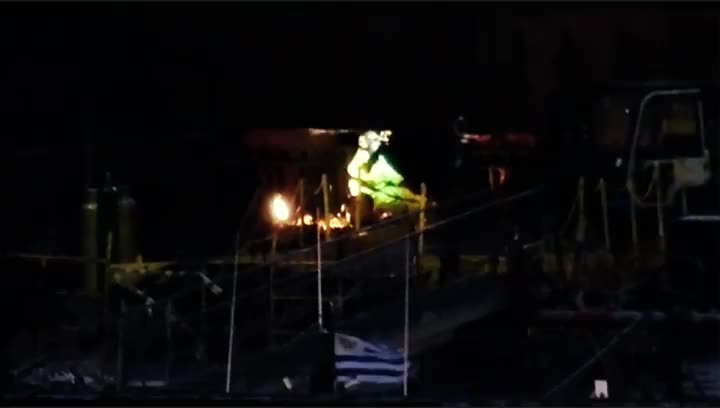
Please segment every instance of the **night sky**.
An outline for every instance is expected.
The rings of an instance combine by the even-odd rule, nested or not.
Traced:
[[[559,112],[573,117],[572,109],[596,87],[612,79],[716,79],[720,71],[719,14],[712,5],[687,7],[676,5],[588,5],[393,4],[171,3],[1,4],[0,9],[0,108],[2,112],[0,147],[5,168],[3,245],[8,249],[73,253],[79,249],[79,220],[83,191],[90,178],[98,183],[107,170],[117,182],[133,185],[146,233],[158,237],[188,227],[177,247],[187,251],[211,234],[218,237],[212,245],[226,245],[244,209],[247,191],[253,191],[255,180],[241,164],[224,158],[241,155],[239,139],[245,129],[257,127],[377,127],[397,129],[398,162],[410,180],[442,180],[451,157],[451,122],[461,113],[477,128],[515,128],[547,134]]]

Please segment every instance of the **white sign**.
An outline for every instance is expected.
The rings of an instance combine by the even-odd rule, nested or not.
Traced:
[[[607,380],[594,380],[594,390],[590,397],[592,399],[609,399],[608,385]]]

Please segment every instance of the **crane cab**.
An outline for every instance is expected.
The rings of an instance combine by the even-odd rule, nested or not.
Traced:
[[[682,207],[683,212],[713,213],[720,210],[720,190],[718,156],[720,152],[717,122],[718,111],[716,90],[712,87],[673,83],[627,84],[604,96],[595,106],[592,117],[593,138],[585,162],[590,166],[584,172],[603,177],[611,186],[624,190],[637,206],[644,208],[660,205],[667,207]],[[643,194],[656,184],[661,191],[650,198]]]

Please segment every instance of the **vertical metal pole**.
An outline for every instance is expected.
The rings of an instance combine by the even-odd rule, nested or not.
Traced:
[[[117,257],[118,261],[123,263],[130,262],[135,258],[137,254],[135,246],[136,216],[136,205],[135,201],[130,194],[129,187],[123,187],[120,194],[117,204],[117,216],[118,220],[117,231]]]
[[[323,196],[323,200],[324,222],[326,226],[325,233],[326,241],[330,239],[329,216],[330,216],[329,207],[329,195],[328,188],[327,175],[323,173],[322,177],[321,182]]]
[[[104,277],[103,288],[103,322],[109,315],[109,290],[111,282],[113,278],[111,271],[112,254],[113,242],[113,234],[111,230],[107,235],[107,243],[105,253],[105,263],[103,273]]]
[[[230,388],[232,369],[233,346],[234,338],[235,316],[236,303],[239,260],[239,247],[240,233],[238,232],[236,236],[235,245],[233,280],[233,286],[231,304],[229,328],[229,338],[227,362],[225,391],[227,395],[230,393]]]
[[[124,328],[127,310],[125,300],[121,300],[120,309],[120,314],[118,319],[117,334],[117,345],[116,368],[115,383],[116,391],[120,391],[122,389],[124,382],[124,373],[125,369],[124,364]]]
[[[359,232],[361,227],[362,205],[361,193],[357,193],[359,194],[355,197],[354,220],[354,224],[356,232]]]
[[[274,300],[275,302],[274,289],[274,282],[275,266],[277,247],[278,234],[277,229],[273,229],[272,240],[269,273],[269,280],[268,284],[269,288],[269,300],[268,339],[268,343],[272,348],[273,344],[273,336],[275,309]]]
[[[638,233],[637,218],[635,200],[635,192],[634,185],[631,181],[628,187],[630,195],[630,206],[631,228],[631,235],[633,247],[633,264],[636,269],[638,267],[639,259],[639,250],[638,243],[639,245]]]
[[[580,177],[578,183],[578,223],[576,231],[576,241],[581,242],[585,240],[585,181],[584,177]]]
[[[661,178],[659,162],[655,161],[654,164],[655,186],[656,190],[657,219],[658,225],[658,242],[660,250],[663,251],[665,250],[664,217],[663,202],[661,187]]]
[[[113,256],[112,258],[113,242],[113,233],[114,232],[110,231],[107,234],[107,241],[105,251],[105,260],[109,266],[110,262],[111,263]]]
[[[323,320],[322,299],[322,245],[320,229],[320,224],[316,222],[317,236],[317,287],[318,309],[318,323],[320,330],[324,330]],[[319,209],[316,209],[316,214],[319,218]]]
[[[688,209],[687,198],[686,189],[684,188],[680,190],[681,194],[682,213],[684,216],[688,214]]]
[[[424,252],[424,232],[426,224],[426,212],[425,214],[427,199],[427,189],[425,183],[421,183],[421,190],[420,207],[421,211],[419,217],[419,224],[418,247],[418,255],[421,256]]]
[[[165,311],[166,337],[166,343],[167,351],[166,355],[165,374],[165,380],[166,386],[170,386],[171,369],[173,356],[172,343],[172,330],[173,308],[173,304],[171,300],[167,303]]]
[[[407,235],[405,242],[405,291],[404,314],[404,344],[403,348],[404,358],[403,392],[403,396],[407,398],[408,392],[408,372],[409,368],[408,364],[409,360],[409,307],[410,275],[410,237]]]

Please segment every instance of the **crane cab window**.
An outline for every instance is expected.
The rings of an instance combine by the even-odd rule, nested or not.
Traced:
[[[697,157],[702,155],[703,150],[700,120],[700,106],[697,97],[662,96],[651,99],[646,106],[640,124],[638,139],[638,154],[642,157],[648,159],[665,159],[679,157]]]

